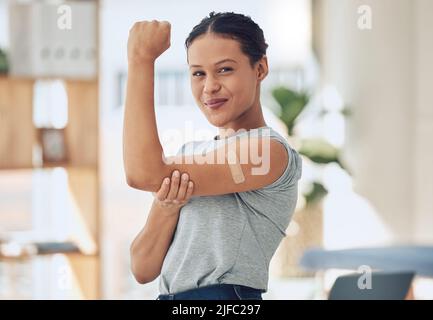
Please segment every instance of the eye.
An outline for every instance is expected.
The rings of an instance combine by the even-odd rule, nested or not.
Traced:
[[[225,70],[230,71],[234,70],[230,67],[224,67],[220,69],[220,71]]]
[[[192,76],[197,77],[195,76],[199,76],[203,74],[203,72],[199,71],[195,71],[197,72],[192,73]]]

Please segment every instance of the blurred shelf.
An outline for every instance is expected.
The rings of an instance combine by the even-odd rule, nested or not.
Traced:
[[[67,265],[72,272],[75,285],[74,295],[86,299],[101,299],[100,244],[100,196],[99,173],[99,84],[98,79],[71,79],[52,77],[33,78],[13,77],[0,74],[0,173],[1,179],[0,184],[3,194],[0,216],[19,218],[17,223],[25,218],[31,221],[29,229],[10,234],[9,241],[27,240],[26,245],[27,251],[15,255],[0,253],[0,263],[12,264],[47,257],[49,262],[50,256],[64,256],[63,266]],[[33,110],[35,84],[36,80],[52,80],[64,80],[68,108],[67,122],[64,132],[64,141],[67,152],[67,162],[50,162],[40,165],[33,165],[42,161],[37,155],[35,162],[35,146],[41,146],[38,128],[34,125]],[[39,239],[41,234],[58,239],[58,233],[66,231],[65,239],[73,238],[74,242],[44,242],[30,243],[29,239]],[[50,170],[63,167],[67,174],[52,170],[53,174],[44,174],[34,177],[33,173]],[[37,276],[56,278],[57,274],[49,275],[42,270]],[[0,223],[0,233],[6,234],[4,223]],[[14,175],[18,177],[15,182]],[[56,209],[51,208],[56,204]]]
[[[35,127],[33,120],[34,85],[32,81],[22,80],[10,80],[0,79],[0,152],[2,156],[0,160],[0,169],[7,168],[34,168],[34,149],[37,145],[42,151],[42,145],[39,135],[39,129]],[[93,166],[98,164],[99,114],[98,108],[99,100],[99,82],[88,82],[68,80],[65,83],[68,111],[68,122],[63,132],[64,145],[67,155],[68,165],[79,166]]]
[[[10,279],[5,278],[4,272],[0,272],[0,298],[14,296],[15,284],[20,285],[18,278],[14,276],[18,263],[29,263],[28,269],[20,276],[28,278],[19,295],[35,298],[27,284],[32,282],[37,287],[33,293],[41,291],[52,294],[51,298],[72,298],[101,299],[100,226],[99,139],[99,77],[96,71],[96,76],[79,78],[75,77],[55,76],[28,77],[0,73],[0,192],[0,268],[11,268]],[[43,105],[40,109],[51,120],[46,123],[53,123],[52,113],[58,102],[48,95],[34,92],[46,84],[39,86],[38,81],[58,81],[62,81],[59,91],[65,99],[60,99],[63,105],[67,104],[66,124],[60,135],[67,157],[45,157],[49,154],[58,156],[58,135],[50,136],[53,140],[41,135],[40,125],[36,126],[35,110],[39,110],[39,102]],[[74,284],[70,292],[59,287],[58,283],[63,281],[63,269],[66,265],[71,271],[71,280]],[[89,23],[95,26],[96,38],[96,50],[98,54],[99,14],[99,1],[96,1],[95,16],[90,15]],[[68,160],[60,162],[42,162],[46,159]],[[67,72],[67,66],[61,65],[61,70]],[[10,293],[5,287],[5,283],[9,283]],[[55,143],[44,145],[42,140]],[[44,148],[52,149],[52,152],[44,152]],[[62,168],[67,172],[51,169]],[[100,63],[96,56],[96,67]]]
[[[82,253],[79,248],[75,243],[71,242],[33,242],[20,244],[13,242],[0,242],[0,260],[18,260],[31,258],[34,256],[41,255],[56,254],[60,253],[65,254],[78,253]]]

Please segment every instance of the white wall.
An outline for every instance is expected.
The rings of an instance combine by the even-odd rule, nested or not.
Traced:
[[[415,124],[414,129],[414,151],[413,155],[415,172],[413,176],[414,190],[414,210],[415,216],[414,227],[415,241],[433,243],[433,145],[432,141],[433,135],[433,1],[429,0],[416,0],[415,16],[416,20],[414,41],[416,45],[415,68],[416,76],[414,81],[416,86],[415,91],[415,95],[416,109],[414,117]]]
[[[433,208],[431,198],[433,191],[433,153],[431,139],[433,135],[433,100],[432,96],[433,52],[433,2],[428,0],[346,0],[320,0],[321,37],[320,41],[323,66],[324,83],[335,85],[353,112],[347,124],[347,137],[344,155],[354,174],[355,190],[369,200],[397,242],[418,241],[433,242]],[[359,16],[357,10],[359,5],[370,5],[373,15],[372,30],[359,30],[357,23]]]

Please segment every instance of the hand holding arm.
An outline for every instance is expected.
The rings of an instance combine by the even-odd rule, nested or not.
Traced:
[[[142,284],[147,283],[152,281],[160,274],[163,262],[171,243],[177,224],[180,210],[189,200],[192,194],[193,185],[186,174],[181,177],[173,175],[171,181],[168,177],[168,183],[162,182],[160,189],[154,195],[155,198],[145,226],[137,236],[131,245],[130,251],[131,257],[131,269],[137,281]]]

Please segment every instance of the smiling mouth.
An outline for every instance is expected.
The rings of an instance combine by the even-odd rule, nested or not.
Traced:
[[[210,103],[204,103],[208,108],[212,109],[216,109],[224,105],[228,100],[221,100],[223,101],[219,101],[214,103],[208,104]]]

